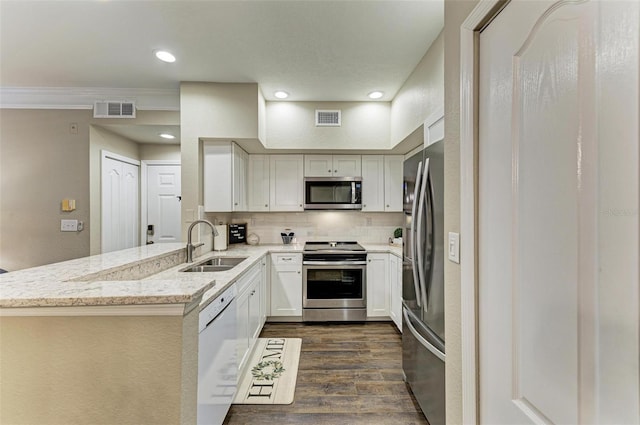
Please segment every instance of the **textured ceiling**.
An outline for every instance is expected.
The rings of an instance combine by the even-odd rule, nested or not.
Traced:
[[[266,100],[275,100],[272,93],[279,88],[291,94],[290,101],[363,101],[371,90],[384,90],[383,102],[391,100],[423,56],[443,27],[443,1],[249,1],[64,1],[0,0],[0,87],[85,87],[177,89],[180,81],[259,82]],[[175,64],[160,63],[153,55],[155,49],[168,49],[177,56]]]

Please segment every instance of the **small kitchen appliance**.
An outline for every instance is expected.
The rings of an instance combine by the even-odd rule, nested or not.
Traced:
[[[306,242],[303,252],[303,321],[366,321],[366,267],[367,253],[365,249],[356,242]]]
[[[304,179],[304,210],[362,210],[362,177],[308,177]]]

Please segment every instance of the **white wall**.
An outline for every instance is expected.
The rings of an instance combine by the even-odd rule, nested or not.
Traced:
[[[159,144],[139,144],[139,156],[141,160],[164,160],[179,161],[181,157],[180,145],[176,144],[175,145]]]
[[[0,267],[11,271],[89,255],[89,229],[79,232],[60,232],[60,219],[77,219],[89,223],[89,125],[92,115],[89,110],[36,110],[0,109]],[[76,210],[72,212],[61,212],[61,200],[65,198],[76,199]],[[77,124],[78,133],[70,134],[69,124],[73,122]]]
[[[462,23],[477,4],[477,0],[445,0],[445,129],[445,205],[444,232],[460,232],[460,88],[460,27]],[[445,259],[445,331],[447,348],[446,369],[446,423],[462,424],[462,375],[461,328],[460,266]]]
[[[417,128],[424,123],[425,119],[438,110],[443,108],[444,100],[444,33],[442,32],[436,39],[396,95],[391,104],[391,147],[397,145]]]
[[[267,123],[267,142],[266,147],[272,149],[330,149],[334,150],[353,149],[389,149],[390,120],[391,104],[387,102],[277,102],[269,101],[266,109]],[[338,127],[315,127],[315,109],[341,110],[342,125]]]

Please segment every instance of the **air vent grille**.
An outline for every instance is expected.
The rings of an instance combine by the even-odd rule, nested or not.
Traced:
[[[316,126],[341,126],[341,110],[316,110]]]
[[[94,118],[135,118],[135,103],[132,101],[96,101],[94,105]]]

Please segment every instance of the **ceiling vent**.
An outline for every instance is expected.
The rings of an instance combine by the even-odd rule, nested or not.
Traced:
[[[322,126],[341,126],[341,110],[316,110],[315,113],[316,121],[315,125],[319,127]]]
[[[94,105],[94,118],[135,118],[136,112],[135,103],[132,101],[96,101]]]

